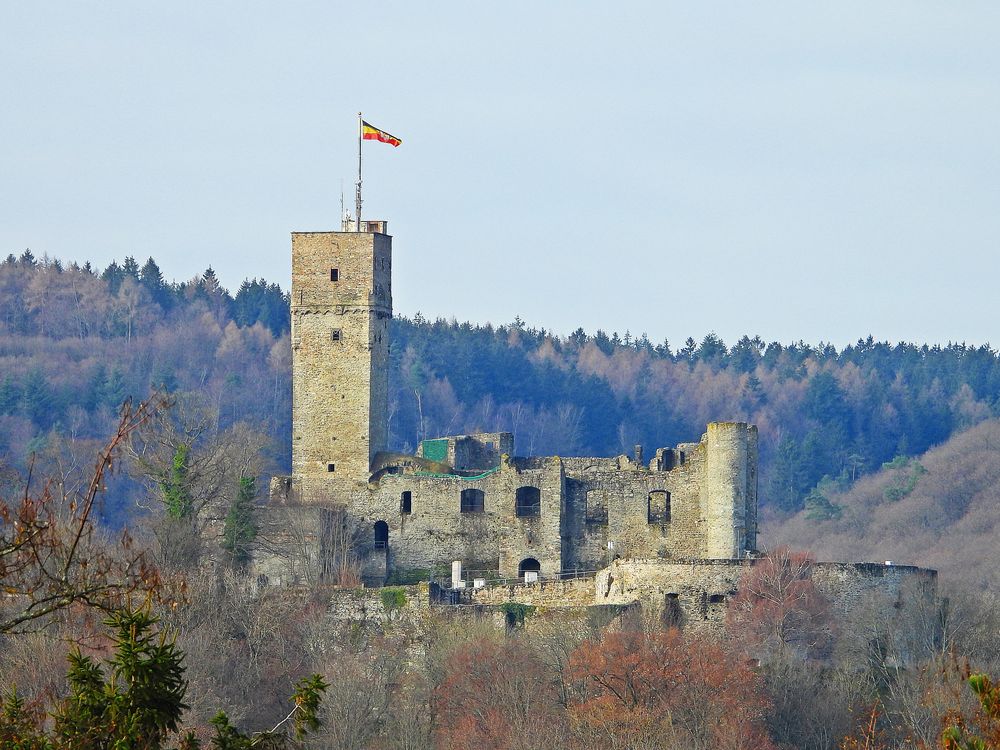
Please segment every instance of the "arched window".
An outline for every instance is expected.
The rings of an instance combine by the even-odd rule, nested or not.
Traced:
[[[374,525],[374,544],[376,548],[384,548],[388,545],[389,531],[387,523],[383,521],[377,521]]]
[[[526,558],[520,562],[518,572],[519,577],[524,577],[525,572],[540,572],[540,564],[538,560],[534,558]]]
[[[521,517],[536,517],[540,515],[541,503],[539,488],[531,486],[523,486],[516,489],[516,497],[515,504],[516,516]]]
[[[400,512],[403,514],[412,514],[412,495],[411,491],[404,491],[401,493],[400,506]]]
[[[483,490],[471,488],[462,490],[460,500],[460,511],[463,513],[482,513],[485,509],[485,494]]]
[[[648,498],[648,524],[664,524],[670,522],[670,492],[662,490],[656,490],[649,493]]]

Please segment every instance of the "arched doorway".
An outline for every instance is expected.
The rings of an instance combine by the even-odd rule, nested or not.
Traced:
[[[377,521],[374,525],[374,543],[376,548],[385,548],[388,543],[389,533],[388,524],[384,521]]]
[[[540,572],[540,564],[538,560],[534,558],[526,558],[520,562],[518,570],[519,577],[523,578],[526,572]]]

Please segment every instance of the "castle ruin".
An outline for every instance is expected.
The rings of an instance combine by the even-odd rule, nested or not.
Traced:
[[[293,583],[322,577],[336,524],[352,525],[365,583],[378,586],[418,571],[428,578],[460,562],[464,573],[451,582],[456,589],[474,581],[477,601],[490,603],[487,582],[505,581],[510,601],[538,597],[523,585],[591,573],[587,596],[594,604],[632,600],[680,601],[686,620],[709,619],[707,606],[722,603],[734,593],[739,573],[757,557],[757,429],[743,422],[710,422],[700,441],[656,449],[647,461],[639,445],[629,457],[517,457],[511,432],[447,436],[422,441],[415,456],[388,451],[388,368],[392,306],[392,241],[384,221],[366,221],[359,231],[299,232],[292,234],[291,344],[293,380],[292,475],[271,480],[272,544],[257,551],[253,568],[272,583]],[[900,567],[895,578],[911,570],[924,582],[934,572]],[[304,550],[305,563],[291,565],[291,548]],[[885,578],[852,569],[851,577]],[[628,575],[633,585],[621,588]]]

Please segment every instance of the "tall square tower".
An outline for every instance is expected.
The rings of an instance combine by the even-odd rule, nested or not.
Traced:
[[[355,490],[363,488],[369,479],[372,458],[387,447],[387,373],[391,303],[391,237],[386,234],[385,222],[367,221],[361,231],[292,233],[291,333],[292,343],[292,489],[303,503],[349,503]]]

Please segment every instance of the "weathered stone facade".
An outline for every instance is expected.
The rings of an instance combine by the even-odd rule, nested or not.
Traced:
[[[387,454],[387,395],[388,323],[391,316],[391,237],[382,232],[321,232],[292,234],[292,293],[293,400],[292,475],[272,482],[272,500],[288,512],[301,505],[300,518],[310,517],[307,507],[345,507],[353,522],[370,530],[368,543],[363,545],[365,577],[370,581],[395,571],[434,570],[459,558],[470,572],[490,578],[514,578],[531,569],[548,576],[571,570],[594,570],[619,557],[684,558],[739,558],[755,552],[757,428],[741,423],[712,423],[700,442],[656,450],[653,460],[643,463],[640,448],[634,458],[520,458],[512,456],[513,436],[509,433],[462,435],[423,441],[415,457]],[[275,564],[261,555],[259,567],[275,575]]]
[[[515,457],[511,433],[460,435],[423,440],[415,456],[387,452],[387,371],[391,301],[391,241],[382,222],[367,222],[370,230],[292,234],[292,293],[293,401],[292,475],[272,480],[271,500],[253,565],[258,575],[277,584],[319,581],[332,566],[330,551],[349,537],[359,552],[365,581],[379,586],[392,576],[402,580],[445,578],[453,560],[463,562],[468,589],[455,591],[464,603],[486,608],[509,602],[563,608],[640,607],[692,627],[721,627],[728,599],[736,592],[741,573],[757,558],[757,429],[741,422],[711,422],[700,441],[656,450],[647,463],[638,445],[633,457]],[[898,599],[906,581],[933,598],[935,572],[902,566],[820,563],[814,567],[813,580],[846,612],[874,590]],[[525,572],[537,572],[542,580],[526,585]]]

